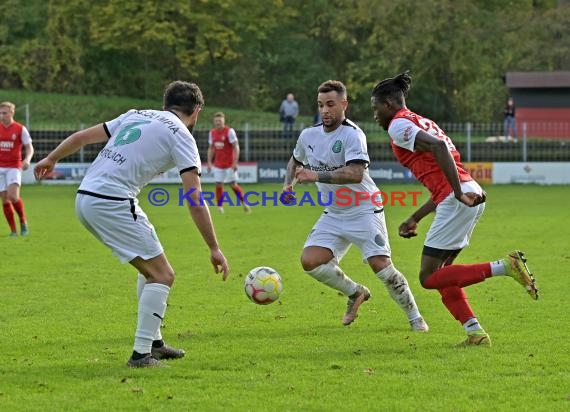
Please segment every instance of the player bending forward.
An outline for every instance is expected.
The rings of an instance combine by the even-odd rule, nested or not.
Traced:
[[[219,248],[208,207],[200,201],[201,186],[200,179],[201,163],[196,143],[191,133],[204,102],[200,89],[193,83],[174,81],[165,88],[163,110],[131,110],[112,120],[72,134],[35,167],[35,177],[40,179],[53,169],[57,161],[77,151],[86,144],[107,142],[88,170],[79,188],[76,200],[76,212],[81,222],[97,239],[110,248],[123,264],[128,262],[139,271],[137,289],[139,299],[137,324],[132,355],[128,362],[129,367],[162,367],[161,359],[176,359],[184,356],[184,351],[167,346],[162,339],[160,326],[166,312],[168,295],[174,280],[174,272],[152,225],[138,204],[137,197],[143,187],[155,176],[165,170],[175,167],[179,170],[185,193],[189,193],[193,205],[189,205],[191,217],[210,250],[210,259],[216,273],[223,272],[224,281],[229,273],[226,259]]]
[[[538,290],[521,251],[512,251],[506,258],[492,262],[464,265],[452,265],[453,261],[468,244],[473,230],[485,207],[485,193],[460,163],[460,155],[450,139],[434,122],[407,109],[404,99],[411,86],[411,76],[406,72],[382,81],[376,85],[372,92],[372,103],[375,121],[390,134],[392,150],[400,163],[411,170],[414,175],[431,193],[431,198],[398,228],[400,236],[409,238],[417,235],[416,228],[421,219],[435,210],[435,218],[426,236],[421,260],[420,281],[425,289],[437,289],[446,308],[464,327],[468,338],[458,346],[480,345],[491,346],[491,339],[479,323],[467,300],[463,287],[478,283],[492,276],[509,276],[525,287],[533,300],[538,299]]]
[[[365,193],[370,197],[379,191],[368,173],[369,161],[365,133],[344,115],[348,105],[346,87],[339,81],[329,80],[318,87],[318,106],[323,122],[302,131],[287,167],[284,192],[291,192],[294,177],[301,183],[316,183],[320,194],[333,197],[325,202],[329,205],[316,223],[306,240],[301,258],[302,267],[313,278],[348,296],[347,309],[342,322],[347,326],[356,319],[360,305],[371,297],[369,289],[348,277],[338,265],[353,243],[359,248],[363,258],[386,288],[392,298],[406,314],[412,330],[426,333],[429,328],[421,315],[405,276],[393,265],[383,210],[371,201],[359,201],[356,197]],[[353,195],[350,204],[343,206],[337,195],[339,188]],[[381,204],[381,199],[376,195],[376,204]],[[284,200],[290,197],[285,194]]]

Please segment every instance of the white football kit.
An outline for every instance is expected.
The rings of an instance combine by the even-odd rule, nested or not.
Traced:
[[[102,242],[113,250],[113,254],[125,264],[138,256],[146,260],[157,256],[163,253],[163,249],[151,223],[138,204],[137,196],[145,185],[158,174],[176,166],[181,173],[194,169],[201,170],[201,163],[195,140],[188,129],[174,113],[168,111],[146,110],[131,110],[104,124],[109,140],[89,168],[79,188],[76,200],[76,211],[81,223]]]
[[[390,248],[379,190],[366,169],[362,181],[356,184],[340,184],[316,183],[323,203],[329,205],[314,226],[303,247],[318,246],[330,249],[339,262],[349,249],[351,244],[355,244],[361,251],[363,259],[379,255],[390,256]],[[354,161],[369,163],[365,133],[356,124],[346,119],[337,129],[329,133],[325,132],[322,125],[304,129],[300,135],[292,156],[305,167],[318,172],[336,170]]]

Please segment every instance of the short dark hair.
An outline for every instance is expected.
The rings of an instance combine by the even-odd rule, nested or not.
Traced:
[[[345,98],[347,95],[347,91],[346,87],[342,82],[335,80],[330,80],[323,82],[317,89],[318,93],[327,93],[333,91],[338,92],[336,93],[343,95]]]
[[[376,85],[372,91],[372,97],[381,100],[393,99],[400,104],[404,103],[405,96],[406,98],[411,87],[411,76],[408,69],[404,72],[399,74],[394,77],[383,80]]]
[[[191,115],[197,108],[203,107],[204,103],[204,99],[200,88],[194,83],[177,80],[172,82],[166,86],[164,93],[163,102],[164,108],[167,110],[178,110],[187,115]]]

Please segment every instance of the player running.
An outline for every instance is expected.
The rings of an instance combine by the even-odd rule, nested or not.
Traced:
[[[321,123],[302,131],[287,167],[284,192],[291,192],[294,177],[301,183],[316,183],[320,193],[333,197],[332,201],[316,223],[307,238],[302,252],[301,263],[306,273],[320,282],[348,296],[347,309],[342,322],[347,326],[356,319],[360,305],[370,298],[370,290],[348,277],[338,264],[353,243],[359,248],[363,258],[386,288],[392,298],[406,314],[412,330],[426,333],[429,328],[420,313],[411,290],[405,277],[392,263],[391,252],[383,210],[379,196],[374,194],[379,192],[368,172],[369,157],[367,153],[366,138],[362,130],[344,115],[348,105],[346,87],[339,81],[329,80],[318,87],[318,106],[322,119]],[[352,197],[350,204],[341,207],[336,194],[339,189],[346,190]],[[357,194],[368,194],[368,199],[376,195],[375,204],[371,200],[358,202]]]
[[[522,285],[534,300],[539,299],[535,281],[526,264],[523,252],[513,251],[503,259],[492,262],[464,265],[452,265],[453,261],[468,244],[473,230],[485,207],[486,194],[461,164],[459,153],[448,136],[431,120],[414,113],[406,107],[405,98],[411,86],[411,77],[407,71],[392,78],[386,79],[377,84],[372,92],[372,103],[375,121],[390,134],[393,152],[400,163],[411,170],[414,175],[431,193],[431,198],[399,226],[399,235],[405,238],[416,236],[418,223],[428,214],[435,210],[435,218],[425,238],[419,277],[424,288],[438,290],[447,309],[463,326],[468,338],[458,346],[491,345],[490,337],[479,323],[467,300],[463,287],[478,283],[492,276],[510,276]]]

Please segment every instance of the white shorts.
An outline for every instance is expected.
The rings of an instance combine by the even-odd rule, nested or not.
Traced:
[[[151,259],[163,253],[163,248],[156,234],[153,226],[149,221],[146,215],[139,206],[137,199],[129,199],[122,201],[103,199],[83,194],[77,194],[76,201],[76,213],[82,224],[99,240],[113,251],[113,255],[119,258],[122,263],[129,262],[138,256],[145,260]]]
[[[213,167],[213,172],[214,178],[216,183],[226,183],[237,182],[238,178],[238,173],[231,168],[221,169],[222,168]]]
[[[323,213],[308,236],[304,245],[305,248],[311,246],[318,246],[330,249],[338,263],[348,251],[352,243],[356,245],[362,253],[362,259],[366,262],[369,257],[382,255],[390,257],[391,253],[385,221],[384,212],[374,213],[370,212],[352,217],[337,214]]]
[[[17,168],[0,168],[0,191],[6,191],[8,186],[12,184],[16,184],[21,186],[21,179],[22,173],[21,169]]]
[[[475,226],[478,220],[482,215],[485,208],[485,203],[472,207],[467,206],[456,199],[452,193],[437,206],[435,217],[426,236],[424,245],[433,248],[444,250],[456,250],[465,248],[468,244]],[[482,190],[478,183],[474,181],[460,183],[463,191],[464,192],[473,192],[481,194]]]

